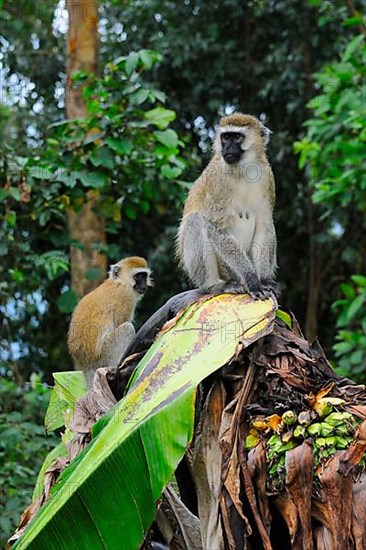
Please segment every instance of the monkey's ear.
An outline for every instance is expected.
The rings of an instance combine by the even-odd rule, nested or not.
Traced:
[[[265,145],[267,145],[269,143],[271,136],[273,132],[267,127],[262,123],[260,123],[260,131]]]
[[[110,266],[109,277],[111,279],[115,279],[119,276],[121,269],[117,264],[116,264]]]

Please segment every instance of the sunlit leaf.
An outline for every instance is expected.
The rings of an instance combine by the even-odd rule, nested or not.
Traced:
[[[126,68],[126,72],[129,76],[136,69],[139,59],[139,54],[136,52],[130,52],[130,53],[127,58],[125,68]]]
[[[50,180],[53,178],[53,174],[49,169],[39,166],[31,166],[33,167],[29,167],[27,171],[30,176],[37,179],[41,179]]]
[[[97,148],[90,154],[89,158],[93,165],[98,167],[99,166],[103,166],[110,169],[114,169],[115,163],[114,156],[109,148],[105,147]]]
[[[84,374],[80,371],[63,371],[65,372],[54,373],[53,376],[55,384],[51,394],[50,402],[47,411],[45,419],[45,426],[47,431],[53,431],[63,426],[67,425],[67,420],[72,414],[76,401],[84,395],[86,391],[86,386]]]
[[[106,143],[110,146],[110,148],[120,155],[126,155],[130,154],[133,148],[132,144],[128,140],[121,138],[114,138],[110,137],[106,139]]]
[[[157,107],[145,113],[145,117],[148,121],[156,126],[160,129],[165,129],[168,125],[171,122],[176,119],[176,115],[174,111],[161,107]]]
[[[178,177],[181,173],[182,172],[180,168],[171,166],[169,165],[164,165],[161,170],[162,176],[168,179],[174,179]]]
[[[154,134],[159,142],[169,148],[176,148],[178,145],[178,137],[177,133],[173,130],[172,129],[168,129],[164,131],[156,131]]]
[[[105,173],[101,172],[93,171],[84,171],[80,172],[78,177],[85,187],[98,188],[102,187],[108,183],[108,177]]]

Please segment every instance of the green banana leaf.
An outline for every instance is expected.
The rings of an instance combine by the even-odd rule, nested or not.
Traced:
[[[33,492],[32,501],[38,500],[43,493],[45,473],[54,460],[59,457],[67,457],[67,452],[66,443],[71,440],[74,434],[68,429],[69,422],[72,418],[76,402],[79,399],[86,393],[86,383],[84,375],[81,371],[63,371],[53,375],[55,381],[45,419],[45,423],[46,431],[53,431],[65,425],[66,429],[62,436],[62,440],[53,450],[49,452],[45,459],[38,475],[36,485]]]
[[[176,322],[172,322],[161,334],[139,364],[133,385],[129,392],[98,424],[98,429],[94,430],[95,438],[61,475],[48,501],[39,511],[15,546],[16,549],[33,548],[38,550],[87,549],[137,549],[141,544],[154,518],[157,504],[163,490],[171,478],[193,435],[195,394],[196,387],[204,378],[230,361],[235,355],[239,341],[246,347],[272,330],[276,307],[272,300],[256,301],[245,295],[221,295],[202,300],[188,307]]]
[[[76,401],[86,393],[86,383],[84,375],[81,371],[54,372],[53,376],[55,381],[55,385],[51,394],[50,402],[48,408],[45,419],[45,426],[47,431],[53,431],[63,426],[68,425],[68,419],[72,416]]]
[[[282,309],[278,309],[276,313],[276,317],[280,319],[286,324],[288,328],[292,329],[293,327],[293,321],[291,316],[289,313]]]

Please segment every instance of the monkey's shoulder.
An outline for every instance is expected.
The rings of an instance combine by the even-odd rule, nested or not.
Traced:
[[[221,208],[230,198],[230,192],[225,183],[225,179],[221,173],[219,177],[213,177],[212,167],[209,164],[198,179],[194,183],[190,190],[185,204],[184,213],[185,214],[192,212],[208,212],[217,207]]]

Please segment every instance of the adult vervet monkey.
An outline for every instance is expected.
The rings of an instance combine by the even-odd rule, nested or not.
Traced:
[[[214,144],[214,154],[208,165],[191,189],[187,198],[178,234],[178,253],[180,264],[188,275],[193,284],[208,293],[248,293],[255,298],[265,299],[272,295],[277,295],[280,286],[275,282],[276,262],[276,237],[273,220],[273,210],[275,202],[275,189],[273,173],[266,157],[266,148],[271,132],[255,117],[240,113],[235,113],[221,119]]]

